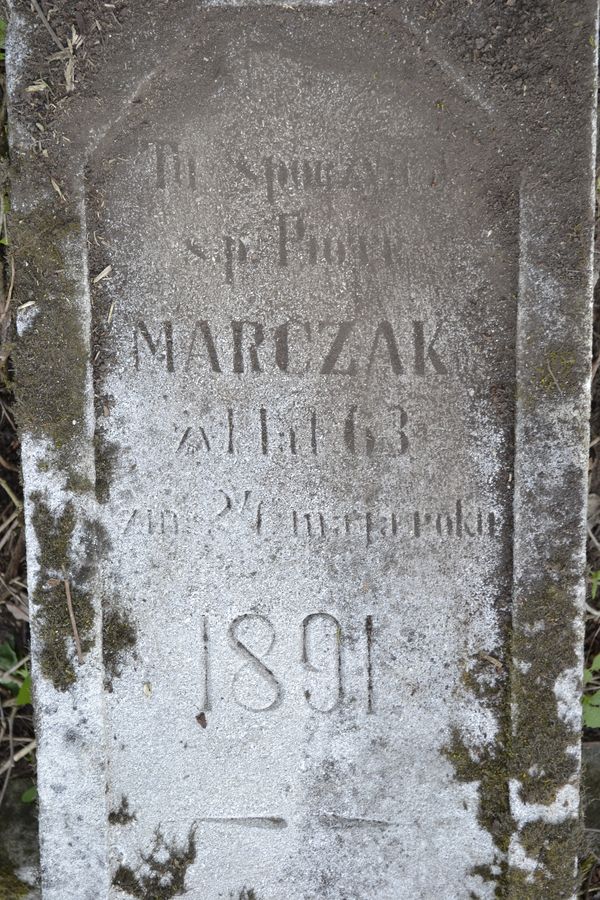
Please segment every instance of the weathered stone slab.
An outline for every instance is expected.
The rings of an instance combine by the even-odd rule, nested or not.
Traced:
[[[24,439],[39,759],[44,898],[95,898],[386,898],[466,897],[572,897],[578,836],[579,690],[590,312],[596,4],[437,4],[199,4],[156,3],[58,5],[48,24],[66,51],[51,61],[54,39],[29,3],[14,2],[8,46],[15,190],[12,230],[19,261],[14,293],[21,307],[18,378]]]

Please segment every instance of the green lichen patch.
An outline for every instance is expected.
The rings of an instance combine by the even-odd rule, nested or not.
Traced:
[[[0,900],[20,900],[20,898],[27,898],[30,894],[31,890],[29,886],[20,880],[15,874],[10,862],[4,859],[0,859]]]
[[[521,783],[520,798],[524,803],[551,804],[554,800],[558,789],[575,778],[578,771],[578,760],[571,749],[579,743],[580,735],[559,716],[555,688],[557,681],[565,671],[576,668],[579,664],[576,648],[579,640],[575,628],[578,612],[569,592],[550,584],[545,591],[518,599],[519,625],[513,638],[513,657],[518,663],[514,670],[511,685],[511,698],[515,712],[513,717],[515,733],[512,744],[513,776]]]
[[[558,349],[549,352],[544,359],[542,364],[535,369],[537,386],[546,394],[557,395],[568,392],[572,384],[576,386],[580,384],[579,377],[574,378],[576,372],[577,358],[573,352],[563,349]]]
[[[26,219],[13,223],[12,237],[15,256],[23,262],[18,266],[15,291],[21,304],[31,301],[35,302],[35,319],[20,338],[15,357],[17,414],[21,427],[35,436],[48,439],[63,458],[75,455],[77,441],[83,428],[88,357],[88,350],[77,302],[78,288],[67,276],[67,263],[61,249],[80,226],[78,221],[66,219],[52,207],[46,214],[38,210],[33,221]]]
[[[578,762],[573,750],[580,735],[562,719],[558,710],[555,686],[561,676],[578,665],[575,625],[577,613],[570,588],[549,583],[545,589],[516,599],[514,631],[505,643],[514,661],[508,677],[502,678],[493,690],[481,676],[478,666],[462,681],[479,700],[494,710],[498,723],[498,738],[494,745],[475,751],[466,744],[457,728],[443,753],[453,764],[457,781],[478,783],[479,797],[478,822],[492,836],[497,851],[493,866],[477,866],[472,873],[495,885],[495,897],[501,900],[533,900],[542,897],[546,900],[560,900],[573,896],[576,888],[576,873],[572,864],[583,841],[579,823],[571,817],[559,825],[537,820],[519,828],[512,814],[509,796],[509,781],[518,782],[520,802],[548,806],[555,802],[559,789],[577,778]],[[528,858],[537,861],[533,874],[508,865],[507,857],[510,841],[516,833]]]
[[[102,428],[97,425],[94,437],[94,445],[96,480],[95,487],[96,497],[99,503],[105,504],[110,499],[110,488],[118,454],[118,446],[107,439]]]
[[[531,873],[512,867],[509,874],[512,893],[508,896],[524,900],[570,900],[574,895],[577,878],[573,862],[581,847],[581,832],[570,822],[555,824],[533,822],[523,827],[520,836],[520,841],[528,857],[536,861],[536,871]]]
[[[69,502],[60,513],[55,515],[38,493],[31,497],[34,504],[32,522],[40,548],[38,580],[32,598],[37,608],[37,632],[41,641],[40,662],[43,674],[59,690],[66,690],[77,680],[72,655],[74,637],[67,597],[67,580],[82,654],[88,653],[93,644],[94,609],[90,593],[79,585],[81,570],[75,571],[72,559],[72,545],[76,521],[73,505]]]
[[[107,685],[110,689],[113,678],[120,676],[120,667],[127,653],[131,651],[135,646],[137,638],[136,626],[128,615],[122,610],[115,608],[107,608],[103,615],[103,660]]]
[[[82,523],[82,541],[86,556],[92,563],[100,555],[107,554],[110,550],[112,545],[106,528],[97,520],[84,517]],[[87,577],[94,567],[91,565],[88,567],[82,567],[81,571]]]
[[[136,873],[130,866],[120,865],[113,878],[113,885],[141,900],[169,900],[186,892],[185,879],[188,868],[193,864],[196,858],[196,849],[195,826],[189,832],[186,845],[179,847],[175,842],[171,843],[166,841],[159,828],[155,832],[154,845],[149,855],[140,854],[143,862]]]
[[[90,492],[94,489],[94,485],[89,477],[75,470],[71,470],[67,475],[66,488],[73,493],[79,493],[81,494]]]
[[[108,816],[108,820],[111,825],[127,825],[136,819],[135,814],[131,813],[127,797],[123,796],[118,809],[111,811]]]
[[[482,748],[475,760],[463,739],[458,729],[454,729],[449,743],[444,749],[444,755],[453,763],[456,779],[463,783],[479,782],[479,799],[478,822],[492,837],[499,852],[495,863],[504,871],[506,867],[505,857],[515,825],[510,808],[507,774],[507,765],[508,749],[501,740],[492,747]],[[479,867],[473,874],[479,874],[487,880],[492,880],[489,871],[484,867]]]

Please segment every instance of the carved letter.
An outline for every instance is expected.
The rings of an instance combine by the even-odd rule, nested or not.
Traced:
[[[331,690],[331,700],[328,705],[316,703],[313,698],[315,691],[305,688],[304,693],[307,702],[311,709],[319,712],[330,713],[339,705],[343,695],[342,674],[342,666],[341,627],[337,619],[327,613],[314,613],[305,618],[302,625],[302,661],[309,673],[318,674],[330,670],[333,677],[333,684]],[[331,647],[331,665],[324,669],[313,664],[309,647],[309,634],[318,623],[322,624],[329,633],[328,643]]]
[[[400,441],[399,452],[400,455],[404,454],[408,449],[409,445],[409,440],[404,430],[408,422],[408,416],[405,410],[398,405],[394,405],[389,408],[393,411],[399,412],[400,416],[400,422],[399,437]]]
[[[249,622],[262,623],[269,630],[269,642],[265,652],[266,656],[271,650],[275,641],[275,633],[272,623],[264,616],[257,614],[244,614],[234,619],[229,628],[229,638],[234,648],[241,656],[247,660],[246,664],[233,675],[233,687],[234,697],[237,703],[244,708],[253,711],[265,711],[275,708],[281,702],[283,690],[281,685],[273,673],[257,655],[251,651],[238,636],[239,630],[243,623]],[[246,670],[250,670],[269,686],[272,699],[265,703],[255,704],[239,699],[236,689],[242,674]]]
[[[234,280],[234,263],[244,263],[248,262],[248,247],[245,239],[239,238],[235,239],[228,235],[224,235],[225,255],[225,280],[227,284],[233,284]]]
[[[295,229],[298,242],[303,239],[306,231],[304,221],[300,213],[288,214],[281,213],[278,217],[279,249],[279,265],[286,268],[288,264],[288,247],[289,243],[288,220],[292,215],[295,220]]]
[[[181,169],[179,151],[178,147],[175,143],[162,141],[154,142],[156,154],[156,181],[158,189],[163,189],[166,185],[165,169],[166,167],[167,151],[170,151],[173,163],[174,171],[174,178],[177,185],[181,185]]]
[[[346,369],[336,369],[335,367],[346,342],[355,324],[354,320],[339,323],[333,322],[320,322],[319,325],[320,330],[333,326],[338,326],[337,333],[321,367],[320,374],[354,375],[356,372],[356,364],[354,360],[350,360]]]
[[[387,321],[383,321],[379,323],[375,334],[366,371],[370,372],[376,357],[378,345],[381,337],[386,345],[392,370],[395,375],[401,375],[405,373],[400,358],[396,339],[391,324]]]
[[[261,323],[235,320],[232,322],[233,344],[233,372],[237,374],[241,374],[245,372],[243,342],[244,332],[244,326],[251,326],[254,331],[254,342],[249,344],[248,349],[251,370],[260,374],[261,370],[260,363],[258,356],[258,347],[264,342],[264,330]]]
[[[448,374],[447,370],[433,346],[438,336],[441,327],[438,325],[432,339],[428,343],[426,348],[424,332],[424,325],[422,321],[413,321],[413,328],[414,345],[415,361],[415,373],[418,375],[426,375],[425,369],[427,359],[437,374]]]
[[[309,362],[307,359],[304,369],[294,372],[290,372],[289,365],[289,338],[290,326],[297,325],[305,332],[307,341],[311,342],[311,328],[309,323],[296,320],[292,320],[282,324],[275,329],[275,357],[276,363],[280,370],[292,374],[303,374],[307,372],[309,367]]]
[[[353,404],[350,408],[344,423],[344,442],[349,451],[353,454],[357,454],[356,439],[356,426],[355,417],[357,410],[357,406]],[[365,448],[367,456],[371,455],[375,446],[375,438],[370,428],[365,426]]]
[[[152,337],[146,325],[143,321],[139,321],[134,331],[134,345],[135,367],[138,371],[140,367],[140,349],[138,337],[138,333],[142,336],[153,357],[156,357],[160,342],[160,333],[155,342]],[[173,337],[172,321],[164,321],[163,324],[165,339],[165,354],[166,368],[168,372],[174,372]]]
[[[206,320],[201,320],[195,323],[194,331],[192,335],[185,365],[185,372],[189,369],[190,362],[194,348],[198,330],[200,330],[208,356],[212,371],[220,373],[222,371],[218,359],[215,345],[209,324]]]

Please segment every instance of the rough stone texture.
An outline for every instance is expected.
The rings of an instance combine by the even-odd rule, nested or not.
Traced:
[[[76,49],[52,60],[53,40],[28,2],[14,0],[8,50],[15,190],[13,225],[21,316],[18,378],[24,443],[38,727],[43,881],[45,900],[140,898],[394,900],[420,898],[566,898],[574,895],[578,821],[580,651],[591,279],[596,3],[508,3],[216,4],[173,2],[56,4],[51,27]],[[79,661],[66,600],[71,600],[84,660]]]
[[[597,848],[600,832],[600,743],[596,742],[582,744],[582,791],[584,803],[586,829],[593,838],[594,844]]]

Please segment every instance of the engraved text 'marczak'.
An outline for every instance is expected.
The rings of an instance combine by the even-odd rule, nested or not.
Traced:
[[[438,322],[430,324],[420,320],[413,320],[400,327],[387,320],[369,323],[356,319],[311,322],[300,320],[291,320],[272,326],[259,321],[236,320],[216,325],[199,318],[191,328],[180,327],[170,319],[153,324],[140,319],[133,328],[133,363],[138,370],[152,364],[171,372],[203,369],[217,374],[284,373],[288,375],[359,376],[375,371],[380,375],[398,376],[413,375],[424,377],[449,375],[448,355],[437,345],[443,343],[443,324]]]

